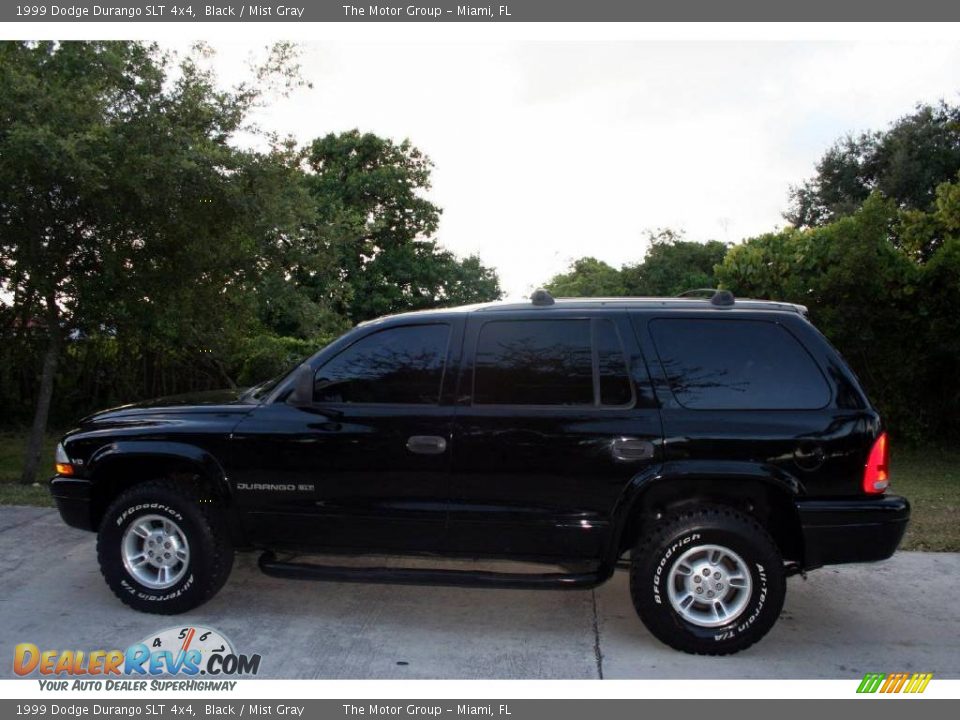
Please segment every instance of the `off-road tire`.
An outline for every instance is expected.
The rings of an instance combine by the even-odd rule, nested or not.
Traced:
[[[631,554],[630,587],[632,600],[639,617],[654,636],[672,648],[693,654],[724,655],[738,652],[757,642],[773,627],[781,612],[785,596],[786,584],[782,558],[774,541],[757,520],[741,512],[724,506],[703,505],[667,516],[641,537]],[[692,623],[674,608],[668,597],[667,584],[671,569],[683,552],[698,545],[716,545],[728,548],[740,556],[749,568],[752,585],[746,607],[731,622],[715,627],[705,627]]]
[[[118,496],[105,513],[98,532],[97,551],[101,572],[110,588],[121,601],[139,611],[167,615],[182,613],[199,606],[211,599],[224,585],[232,569],[234,554],[223,513],[211,496],[199,488],[192,488],[184,483],[157,479],[135,485]],[[176,584],[164,589],[152,589],[142,584],[125,567],[122,554],[122,542],[126,529],[136,520],[146,515],[169,517],[182,530],[189,544],[189,557],[185,573]]]

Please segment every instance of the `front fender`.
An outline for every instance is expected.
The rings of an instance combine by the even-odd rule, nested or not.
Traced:
[[[208,451],[193,444],[162,440],[118,440],[102,447],[92,454],[83,473],[92,479],[120,463],[136,460],[175,461],[196,469],[197,473],[212,480],[225,497],[229,498],[231,493],[224,469],[218,460]]]

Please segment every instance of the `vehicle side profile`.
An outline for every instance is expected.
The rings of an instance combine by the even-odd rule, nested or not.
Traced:
[[[736,299],[725,290],[681,298],[555,299],[540,290],[527,303],[496,303],[398,315],[362,323],[284,376],[249,390],[164,399],[104,411],[82,420],[59,444],[51,490],[65,523],[98,533],[97,554],[105,580],[123,602],[138,610],[164,614],[183,613],[209,600],[226,583],[236,550],[261,550],[260,568],[271,575],[326,580],[574,589],[595,587],[628,563],[632,601],[643,623],[662,642],[689,653],[729,654],[750,646],[771,629],[781,612],[788,576],[830,564],[883,560],[896,550],[909,518],[909,502],[888,492],[888,441],[880,418],[847,365],[796,304]],[[407,554],[515,560],[544,564],[541,573],[342,566],[293,561],[290,554]]]

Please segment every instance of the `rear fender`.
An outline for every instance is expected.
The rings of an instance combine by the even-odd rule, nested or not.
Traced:
[[[705,495],[690,496],[690,502],[698,499],[715,500],[743,495],[744,488],[761,486],[790,499],[791,515],[797,515],[793,500],[804,493],[802,483],[795,477],[773,464],[732,461],[705,461],[684,460],[667,462],[649,467],[632,478],[619,497],[612,514],[613,532],[607,549],[606,562],[615,563],[623,551],[624,533],[634,529],[632,525],[648,507],[651,490],[658,495],[670,495],[670,489],[683,483],[686,488],[693,482],[706,490]],[[799,532],[799,519],[795,526]]]

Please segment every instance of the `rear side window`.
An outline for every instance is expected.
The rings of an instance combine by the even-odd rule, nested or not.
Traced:
[[[559,319],[555,320],[516,320],[492,321],[482,325],[476,349],[473,403],[479,405],[593,406],[600,405],[623,405],[634,399],[624,353],[613,323],[603,319]]]
[[[823,375],[812,358],[795,337],[782,326],[774,322],[742,320],[661,319],[650,322],[650,328],[662,366],[677,401],[686,408],[719,410],[772,409],[816,409],[824,407],[830,401],[830,390]]]
[[[390,328],[368,335],[347,348],[319,368],[315,375],[314,396],[315,402],[362,403],[436,404],[439,400],[449,337],[449,326],[445,324],[431,324]]]

